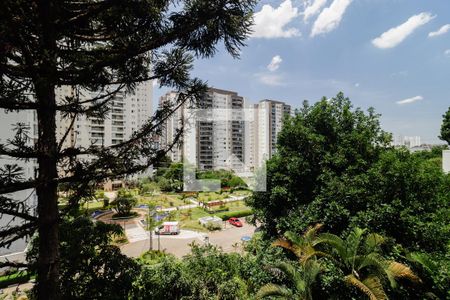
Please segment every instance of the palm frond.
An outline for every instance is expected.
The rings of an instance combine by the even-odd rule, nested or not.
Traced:
[[[266,297],[273,296],[282,298],[287,299],[292,299],[292,292],[287,288],[286,287],[270,283],[260,288],[260,289],[256,295],[256,299],[263,299]]]
[[[370,300],[387,300],[388,298],[378,277],[371,276],[362,281],[358,279],[353,275],[349,275],[345,277],[345,281],[349,284],[356,287],[358,289],[368,296]]]
[[[355,256],[355,269],[359,271],[365,268],[370,266],[375,268],[376,269],[380,272],[384,272],[387,266],[385,259],[379,254],[374,252],[368,254]]]
[[[303,265],[304,265],[312,259],[314,258],[321,257],[325,257],[332,258],[332,256],[331,255],[327,253],[322,251],[318,251],[311,247],[311,249],[307,249],[307,251],[305,251],[300,259],[300,263]]]
[[[319,261],[315,260],[308,260],[308,262],[304,265],[303,270],[304,276],[303,276],[307,286],[312,286],[312,285],[317,279],[317,277],[322,270],[322,266]]]
[[[340,257],[340,258],[345,260],[347,256],[347,252],[345,242],[338,236],[333,234],[327,233],[322,233],[317,236],[317,238],[313,244],[313,246],[316,246],[320,244],[324,244],[329,246],[333,248],[337,253]]]
[[[389,264],[385,271],[388,278],[390,282],[392,287],[396,287],[396,279],[402,278],[407,279],[411,281],[416,283],[420,283],[421,279],[407,266],[403,264],[393,261],[389,261]]]
[[[305,244],[305,240],[303,236],[298,235],[295,233],[290,231],[286,231],[288,232],[285,232],[284,237],[288,240],[293,244],[300,246],[304,245]]]
[[[357,255],[360,245],[363,240],[363,236],[366,231],[365,229],[362,229],[358,227],[355,227],[349,234],[345,240],[347,248],[349,253],[352,257]]]
[[[292,252],[293,253],[300,259],[302,256],[303,255],[301,247],[284,238],[279,238],[272,243],[272,246],[276,246],[281,247]]]
[[[317,235],[317,234],[323,226],[324,225],[319,223],[312,226],[308,227],[303,236],[307,241],[312,241]]]
[[[385,238],[384,237],[380,235],[375,233],[370,233],[372,234],[368,234],[365,240],[366,247],[369,252],[374,250],[384,243],[385,242]]]
[[[417,263],[430,273],[432,274],[438,272],[438,267],[436,263],[430,259],[428,255],[425,253],[418,252],[408,253],[407,258],[411,261]]]

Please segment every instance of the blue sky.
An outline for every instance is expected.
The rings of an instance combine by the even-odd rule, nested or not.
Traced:
[[[265,98],[282,100],[297,108],[305,99],[314,102],[324,96],[331,97],[342,91],[351,99],[355,106],[364,108],[373,107],[382,115],[381,121],[384,129],[395,134],[421,136],[423,142],[437,143],[442,116],[450,105],[450,0],[293,0],[267,1],[259,2],[256,11],[254,33],[242,50],[240,60],[232,59],[222,48],[213,59],[196,61],[193,75],[208,81],[210,86],[237,91],[241,95],[254,102]],[[155,90],[155,102],[164,91]]]

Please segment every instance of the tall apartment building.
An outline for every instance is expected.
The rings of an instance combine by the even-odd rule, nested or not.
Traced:
[[[404,146],[408,148],[410,148],[417,147],[421,145],[421,137],[419,136],[403,136],[399,135],[394,137],[393,144],[395,146]]]
[[[226,114],[228,109],[234,109],[238,112],[245,108],[245,120],[242,115],[224,122],[222,116],[216,116],[212,110],[208,119],[197,120],[193,129],[193,124],[185,124],[185,130],[190,131],[189,140],[184,140],[182,146],[173,148],[169,155],[172,161],[181,162],[184,158],[199,169],[231,169],[244,173],[250,172],[262,166],[265,160],[269,159],[276,151],[277,137],[282,128],[283,120],[286,114],[291,114],[291,107],[283,102],[265,99],[256,104],[250,104],[235,92],[210,88],[200,103],[201,108],[208,109],[215,109],[220,114]],[[176,111],[165,123],[163,132],[161,136],[161,143],[163,147],[171,144],[182,124],[183,118],[189,119],[186,108],[182,107]],[[160,106],[168,102],[176,101],[178,95],[174,92],[169,92],[160,98]]]
[[[252,150],[247,159],[254,168],[260,168],[266,160],[271,158],[276,151],[277,141],[278,135],[282,128],[284,116],[291,114],[291,107],[283,102],[279,101],[264,99],[257,104],[253,105],[255,111],[254,116],[254,124],[249,124],[253,133],[249,135],[250,140],[247,141],[246,147]]]
[[[182,127],[183,120],[185,108],[183,104],[180,108],[173,112],[173,114],[166,119],[163,125],[162,132],[160,136],[160,144],[161,148],[165,148],[173,144],[178,132]],[[178,98],[178,93],[174,92],[169,92],[159,98],[159,108],[176,103]],[[183,159],[183,147],[180,145],[175,145],[167,154],[173,162],[181,162]]]
[[[190,133],[184,135],[189,140],[183,140],[183,145],[178,147],[174,147],[169,154],[170,158],[174,161],[181,161],[185,158],[190,163],[203,170],[212,169],[230,169],[239,170],[243,168],[244,160],[244,134],[245,128],[243,120],[235,119],[231,119],[231,115],[229,121],[219,120],[213,120],[214,111],[209,111],[209,109],[213,109],[220,113],[227,114],[227,110],[236,109],[237,114],[241,114],[244,107],[244,98],[240,96],[235,92],[211,88],[210,87],[198,104],[198,109],[203,109],[205,113],[198,119],[191,119],[185,106],[179,108],[171,117],[166,120],[161,138],[161,146],[165,147],[173,142],[175,136],[182,126],[183,118],[187,118],[187,122],[184,129]],[[174,92],[169,92],[160,98],[160,106],[164,105],[164,103],[176,101],[178,94]]]
[[[6,112],[0,108],[0,144],[7,145],[9,140],[14,138],[15,133],[14,128],[17,123],[23,124],[29,128],[27,135],[30,139],[26,142],[30,147],[36,142],[38,133],[37,132],[36,112],[34,111]],[[34,159],[26,161],[22,160],[18,160],[12,157],[0,155],[0,168],[4,168],[8,165],[16,165],[22,169],[21,176],[23,180],[27,180],[35,178],[37,175],[37,165]],[[33,189],[28,189],[4,195],[1,195],[19,201],[24,201],[24,204],[28,206],[30,212],[35,214],[37,201],[36,194]],[[13,244],[8,248],[0,248],[0,256],[7,255],[14,253],[23,251],[26,246],[26,239],[20,239],[12,243]],[[0,227],[19,225],[21,221],[19,217],[15,219],[11,216],[5,214],[0,217]],[[7,257],[14,261],[14,255]]]
[[[145,124],[151,118],[153,86],[151,82],[146,82],[138,85],[134,91],[129,93],[122,91],[117,93],[111,101],[111,107],[104,119],[94,117],[78,116],[72,128],[70,129],[70,119],[59,116],[57,120],[57,136],[59,139],[63,137],[67,130],[70,130],[64,146],[68,146],[89,147],[90,145],[109,146],[120,143],[128,139],[131,135]],[[56,90],[56,97],[60,99],[74,96],[75,90],[68,86],[64,86]],[[96,96],[96,94],[85,92],[79,95],[81,101],[89,99]]]

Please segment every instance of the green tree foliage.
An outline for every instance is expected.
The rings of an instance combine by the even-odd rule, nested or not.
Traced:
[[[450,106],[449,109],[443,116],[443,121],[441,126],[440,139],[444,140],[445,141],[450,145]]]
[[[267,162],[267,193],[255,192],[248,202],[254,211],[256,219],[260,220],[266,237],[275,238],[285,231],[302,232],[312,224],[323,223],[327,232],[338,235],[351,232],[356,226],[386,235],[387,255],[400,260],[410,251],[427,252],[430,258],[448,266],[450,228],[449,224],[450,176],[443,174],[441,164],[441,147],[435,147],[430,151],[411,153],[405,149],[395,149],[389,146],[389,136],[380,129],[378,116],[371,110],[367,113],[351,108],[350,101],[339,94],[336,98],[319,102],[312,106],[306,105],[294,117],[287,119],[279,137],[278,154]],[[414,267],[424,279],[422,287],[413,287],[422,291],[432,291],[442,297],[450,287],[450,282],[440,279],[448,273],[448,267],[441,268],[436,276]],[[418,292],[401,288],[388,292],[397,297],[409,297]],[[335,288],[335,281],[330,280],[330,288]],[[340,271],[333,266],[335,275]]]
[[[255,192],[247,203],[254,208],[255,217],[263,223],[263,227],[268,235],[275,237],[286,231],[302,232],[311,224],[324,223],[328,232],[339,234],[355,226],[366,227],[370,230],[393,238],[399,243],[413,250],[424,249],[434,251],[444,251],[450,234],[447,215],[450,211],[447,204],[450,198],[449,183],[450,178],[442,173],[441,166],[435,161],[423,159],[420,155],[410,153],[404,149],[393,149],[388,146],[390,136],[380,129],[378,116],[371,110],[366,114],[358,109],[352,109],[350,101],[340,94],[329,101],[323,100],[312,106],[305,105],[296,116],[287,120],[279,136],[278,154],[267,162],[267,193]]]
[[[200,179],[213,179],[220,180],[221,182],[221,187],[224,188],[247,187],[247,186],[243,179],[238,176],[235,175],[232,171],[226,170],[207,170],[209,171],[204,171],[198,172],[197,177]]]
[[[84,216],[64,221],[61,225],[61,265],[59,282],[62,295],[62,299],[127,299],[133,283],[140,270],[138,264],[132,259],[122,254],[119,248],[110,244],[113,236],[122,233],[122,229],[119,225],[106,224],[102,222],[93,222]],[[27,257],[34,271],[38,254],[38,241],[34,240]]]
[[[358,298],[364,293],[370,300],[381,300],[388,299],[386,285],[390,291],[398,287],[398,281],[408,280],[417,285],[421,283],[419,277],[405,264],[386,258],[382,248],[386,240],[380,235],[368,232],[359,228],[355,228],[343,239],[336,235],[329,233],[319,233],[321,225],[310,227],[302,236],[291,232],[286,232],[283,238],[278,239],[272,244],[288,250],[293,253],[301,268],[293,268],[290,273],[300,272],[304,276],[308,276],[308,269],[312,268],[314,277],[309,277],[300,287],[308,286],[310,290],[302,290],[309,293],[301,295],[301,299],[310,299],[312,294],[311,288],[319,272],[323,273],[320,279],[320,288],[316,288],[317,299],[332,297],[336,299],[347,299],[355,292],[350,289],[345,289],[333,287],[330,289],[328,281],[338,281],[356,289],[360,294]],[[275,293],[279,290],[272,285],[266,291]],[[282,289],[283,293],[289,292],[289,289]],[[310,263],[317,263],[315,267]],[[305,285],[307,281],[310,285]],[[294,285],[298,290],[298,285]]]
[[[103,1],[91,0],[53,0],[32,2],[23,0],[4,0],[0,13],[0,108],[9,111],[34,111],[37,122],[37,140],[34,146],[26,127],[17,125],[15,137],[0,145],[0,155],[19,160],[36,160],[38,167],[37,178],[22,178],[15,176],[13,184],[10,180],[0,180],[0,194],[7,198],[9,193],[35,188],[38,200],[36,217],[28,210],[23,208],[23,201],[1,201],[1,212],[24,220],[18,225],[0,229],[0,246],[5,246],[38,230],[40,237],[38,264],[37,287],[39,299],[59,299],[59,235],[58,184],[66,184],[74,192],[70,200],[71,205],[77,206],[79,199],[92,192],[91,187],[106,179],[114,179],[145,170],[165,157],[172,145],[163,150],[158,148],[153,137],[163,129],[161,125],[181,104],[191,105],[204,94],[206,84],[190,75],[194,58],[211,58],[216,52],[218,43],[223,42],[225,50],[236,58],[250,31],[255,0],[238,1],[234,0],[217,1],[197,0],[176,1],[146,0]],[[138,82],[157,80],[161,86],[180,91],[178,100],[163,107],[127,140],[111,146],[100,143],[82,147],[66,142],[78,118],[105,118],[119,92],[132,93]],[[68,124],[68,130],[61,135],[57,134],[57,118]],[[66,87],[74,93],[58,99],[56,88]],[[179,134],[173,140],[178,143]]]
[[[338,236],[328,233],[323,233],[318,236],[318,242],[315,247],[324,245],[329,247],[322,251],[327,252],[327,257],[332,257],[333,260],[345,275],[343,279],[346,283],[356,288],[367,296],[370,300],[382,300],[389,299],[383,285],[386,280],[390,283],[390,288],[396,288],[400,279],[406,279],[418,284],[422,281],[417,276],[407,265],[391,260],[385,259],[382,254],[380,247],[384,242],[384,238],[377,234],[367,234],[365,229],[355,228],[343,240]]]
[[[300,267],[286,262],[281,262],[271,267],[274,268],[273,269],[282,273],[291,283],[292,289],[276,284],[270,283],[261,287],[256,296],[257,299],[262,299],[268,297],[274,296],[280,299],[293,300],[314,300],[312,291],[314,285],[321,270],[320,264],[314,260],[310,260]]]
[[[211,245],[203,246],[193,245],[192,252],[181,260],[176,259],[170,255],[161,259],[156,263],[143,266],[143,270],[134,285],[132,299],[150,299],[154,300],[179,299],[203,300],[228,299],[252,299],[261,285],[274,280],[274,275],[262,268],[262,261],[272,264],[275,260],[271,249],[262,251],[257,255],[239,255],[235,253],[227,254]]]
[[[447,254],[443,255],[430,254],[422,252],[417,252],[409,253],[408,256],[409,260],[415,265],[420,277],[424,282],[426,288],[425,292],[429,295],[431,299],[450,299],[450,251],[447,251]]]
[[[172,163],[169,167],[163,168],[159,168],[156,173],[155,181],[157,182],[159,186],[162,191],[171,192],[179,192],[183,190],[183,163]],[[221,180],[221,188],[243,188],[247,187],[247,186],[243,179],[235,175],[232,171],[226,170],[209,170],[205,171],[197,171],[197,179],[212,179]]]
[[[129,191],[123,190],[119,190],[117,198],[112,202],[111,201],[111,205],[117,210],[117,216],[122,216],[120,217],[129,216],[131,213],[132,208],[138,203],[136,202],[138,202],[135,196],[132,195]]]
[[[318,223],[302,217],[308,206],[315,202],[327,202],[334,206],[336,217],[332,222],[326,222],[327,226],[338,232],[346,228],[348,224],[348,218],[347,213],[340,201],[350,201],[331,198],[327,197],[329,192],[336,190],[336,184],[345,181],[350,181],[359,175],[364,174],[371,165],[378,160],[380,154],[390,141],[389,135],[382,131],[379,124],[379,117],[371,108],[367,114],[359,109],[353,109],[350,100],[341,93],[331,100],[324,99],[312,106],[305,102],[303,107],[294,117],[286,119],[283,128],[278,137],[278,154],[267,162],[267,192],[256,192],[248,203],[255,208],[256,217],[262,222],[265,229],[270,235],[275,236],[280,232],[286,232],[294,226],[303,231],[309,224],[305,222]],[[301,224],[295,224],[292,220],[295,220]]]

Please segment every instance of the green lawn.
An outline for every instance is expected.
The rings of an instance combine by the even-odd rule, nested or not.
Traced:
[[[80,206],[80,211],[85,212],[89,215],[95,211],[104,209],[103,205],[103,201],[91,201],[93,202],[83,203],[84,204]],[[59,208],[62,209],[67,206],[67,203],[62,202],[64,203],[60,204],[59,203]]]
[[[177,211],[174,219],[180,222],[180,228],[193,230],[206,232],[207,230],[203,226],[199,224],[198,219],[207,216],[211,216],[215,215],[207,212],[201,208],[192,208],[190,217],[188,214],[188,210]],[[232,202],[226,204],[229,212],[235,211],[239,211],[249,209],[243,201],[238,201]]]
[[[162,195],[143,196],[139,196],[138,199],[139,203],[149,204],[150,203],[154,205],[164,207],[162,208],[167,208],[180,206],[192,203],[186,200],[182,200],[182,196],[178,194],[160,194]]]

